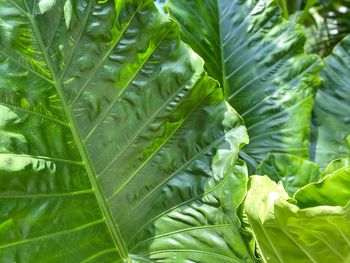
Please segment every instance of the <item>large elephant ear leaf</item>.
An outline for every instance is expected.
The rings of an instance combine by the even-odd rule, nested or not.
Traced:
[[[86,0],[74,1],[46,1],[0,0],[0,262],[7,262],[170,262],[252,262],[253,258],[242,235],[236,209],[246,194],[247,173],[245,164],[238,160],[238,153],[241,147],[248,142],[246,130],[240,117],[225,101],[218,84],[203,73],[203,61],[180,41],[177,25],[158,13],[151,0],[99,1]]]
[[[322,86],[319,90],[317,94],[314,110],[313,124],[312,157],[321,167],[325,167],[329,161],[337,158],[350,157],[350,117],[349,119],[350,106],[350,36],[339,43],[333,51],[324,61],[325,66],[321,74],[324,81]]]
[[[283,19],[277,1],[271,0],[251,0],[247,1],[233,0],[169,0],[167,7],[171,16],[177,20],[181,26],[183,40],[205,59],[205,68],[209,75],[219,80],[225,95],[229,102],[243,118],[247,127],[250,138],[250,143],[243,151],[242,156],[254,167],[270,152],[289,153],[305,158],[309,157],[310,120],[315,90],[319,83],[317,73],[321,67],[319,57],[304,54],[305,37],[300,27]]]
[[[295,195],[296,200],[290,198],[283,188],[282,184],[277,184],[266,176],[251,176],[250,181],[250,186],[244,207],[251,229],[254,233],[259,251],[265,262],[283,262],[288,263],[299,262],[306,263],[349,262],[350,238],[350,209],[348,188],[350,171],[349,166],[329,176],[333,177],[320,182],[308,185],[298,191]],[[336,181],[338,196],[334,196],[334,183]]]

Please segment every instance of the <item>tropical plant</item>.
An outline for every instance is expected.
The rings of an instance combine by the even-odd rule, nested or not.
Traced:
[[[1,195],[0,262],[62,262],[169,261],[173,258],[196,261],[221,259],[227,261],[236,260],[249,262],[251,256],[242,239],[234,206],[238,206],[245,196],[247,176],[245,165],[237,159],[239,148],[248,141],[245,129],[239,116],[225,102],[216,82],[208,78],[203,71],[203,64],[199,57],[180,42],[176,25],[158,13],[152,1],[82,2],[58,1],[1,1],[1,156]]]
[[[347,37],[338,45],[330,56],[325,59],[325,67],[321,73],[324,83],[317,94],[313,120],[314,124],[312,140],[312,157],[323,169],[319,169],[317,164],[297,157],[283,154],[271,154],[258,166],[257,173],[271,177],[251,176],[249,184],[249,190],[244,206],[246,226],[254,235],[259,253],[265,262],[328,262],[332,261],[345,262],[350,262],[350,231],[350,158],[349,146],[350,126],[348,115],[350,102],[349,97],[349,87],[346,81],[349,77],[350,69],[350,37]],[[327,161],[336,158],[340,158],[333,161],[326,167]]]
[[[312,15],[314,18],[315,23],[313,27],[310,27],[310,32],[309,36],[311,41],[309,41],[308,48],[311,52],[316,52],[324,56],[330,54],[335,45],[339,43],[343,38],[350,34],[350,19],[349,15],[350,7],[350,0],[319,0],[313,9]]]
[[[181,27],[183,40],[191,46],[205,61],[205,68],[209,75],[218,80],[228,101],[244,119],[250,139],[250,143],[240,154],[249,163],[252,173],[260,161],[265,158],[267,153],[276,152],[294,154],[308,159],[309,155],[310,120],[315,90],[320,85],[317,73],[322,67],[318,56],[304,54],[305,38],[300,27],[283,19],[281,10],[275,0],[246,1],[216,0],[193,1],[177,0],[169,0],[166,8],[172,17],[178,21]]]
[[[348,114],[350,107],[350,88],[348,84],[350,69],[350,35],[337,45],[332,54],[325,59],[325,66],[321,74],[324,80],[324,83],[318,92],[315,105],[313,122],[314,124],[312,140],[312,158],[323,167],[333,159],[342,158],[350,156],[350,120]]]
[[[194,262],[329,262],[335,260],[349,262],[350,218],[349,202],[350,154],[348,150],[350,126],[347,114],[350,103],[346,84],[350,74],[350,37],[344,40],[323,63],[317,55],[305,55],[304,48],[306,39],[301,26],[287,16],[279,0],[190,0],[157,1],[158,10],[153,0],[0,0],[0,262],[58,263],[95,262],[158,262],[171,263]],[[314,3],[309,1],[299,7],[304,15]],[[324,82],[316,96],[322,76]]]
[[[325,174],[321,181],[308,184],[301,188],[293,195],[288,195],[281,184],[274,183],[267,176],[251,176],[250,187],[245,204],[245,208],[250,225],[256,238],[260,253],[265,262],[328,262],[336,260],[340,262],[350,262],[349,252],[350,224],[350,191],[349,187],[350,179],[350,166],[346,166],[335,171],[330,174]],[[305,181],[301,172],[296,180]],[[335,192],[340,193],[335,196]]]

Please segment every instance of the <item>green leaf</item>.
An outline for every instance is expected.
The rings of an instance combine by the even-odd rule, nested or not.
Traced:
[[[151,0],[99,1],[71,1],[74,10],[68,31],[66,1],[61,0],[44,13],[36,1],[0,1],[0,262],[7,262],[198,262],[253,262],[254,258],[246,244],[236,212],[246,193],[247,171],[244,163],[238,160],[238,151],[248,140],[246,130],[240,117],[225,101],[217,83],[203,73],[203,61],[180,40],[177,25],[158,13]]]
[[[337,170],[331,174],[325,176],[321,182],[313,183],[305,186],[295,193],[295,198],[298,202],[298,206],[303,208],[306,207],[310,207],[326,205],[331,206],[345,206],[349,203],[350,199],[350,166],[346,166]]]
[[[251,186],[245,202],[245,211],[248,217],[252,230],[257,241],[260,252],[266,262],[280,262],[289,263],[298,262],[307,263],[350,262],[350,203],[344,207],[336,206],[319,206],[302,209],[292,203],[281,184],[277,185],[266,176],[251,176]]]
[[[350,107],[350,88],[349,84],[350,78],[350,37],[346,37],[334,50],[333,53],[324,60],[325,67],[321,74],[324,81],[322,88],[318,91],[314,111],[314,116],[313,120],[314,126],[313,132],[312,151],[313,158],[321,167],[325,167],[331,160],[350,156],[350,148],[347,143],[350,133],[350,121],[349,117]]]
[[[350,0],[318,0],[316,4],[311,13],[314,22],[316,22],[314,26],[307,25],[309,33],[307,34],[308,38],[307,48],[312,52],[317,52],[322,56],[326,56],[330,54],[335,46],[345,37],[350,34],[350,18],[349,14],[350,6]]]
[[[309,153],[310,120],[315,90],[319,83],[317,73],[321,67],[319,57],[304,55],[304,48],[305,38],[300,27],[283,19],[277,2],[273,0],[248,1],[228,0],[190,0],[170,0],[168,6],[170,13],[180,24],[184,41],[190,45],[205,61],[205,68],[208,74],[219,81],[229,102],[243,118],[250,136],[250,144],[244,149],[242,157],[254,167],[270,152],[274,152],[294,154],[300,157],[308,158]]]
[[[50,10],[51,9],[52,9],[56,2],[56,0],[40,0],[38,4],[39,9],[42,14],[43,14]]]
[[[350,158],[340,158],[342,159],[337,159],[332,161],[323,172],[321,176],[324,177],[330,174],[331,174],[339,169],[344,167],[346,166],[350,166]]]
[[[307,38],[306,42],[310,41],[309,37],[313,37],[308,34],[307,33],[307,27],[311,24],[315,24],[314,17],[311,15],[310,10],[315,4],[317,4],[318,0],[303,0],[301,1],[289,0],[288,3],[289,16],[288,19],[297,23],[303,26],[303,28],[305,31]],[[304,49],[307,51],[307,48]],[[313,13],[314,9],[312,9]]]
[[[287,0],[278,0],[278,3],[281,9],[282,9],[283,17],[286,19],[288,19],[289,15],[288,5],[287,4]],[[296,0],[298,1],[293,1],[293,3],[297,2],[297,3],[300,1]],[[291,10],[292,12],[295,10]]]
[[[71,21],[73,8],[72,7],[72,2],[69,0],[68,0],[65,2],[64,9],[64,13],[65,21],[67,29],[69,29]]]
[[[282,181],[284,187],[289,195],[293,196],[294,193],[302,187],[310,183],[318,181],[321,177],[318,165],[314,163],[297,157],[292,155],[284,154],[277,154],[268,154],[266,159],[264,160],[258,165],[256,173],[259,175],[268,175],[270,179],[276,182]]]

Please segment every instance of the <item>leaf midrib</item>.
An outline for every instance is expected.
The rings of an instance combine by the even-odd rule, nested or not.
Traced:
[[[91,222],[87,223],[83,225],[81,225],[77,227],[48,234],[32,238],[30,238],[5,244],[0,246],[0,250],[7,248],[11,248],[12,247],[29,243],[35,241],[42,241],[55,237],[61,236],[70,233],[78,232],[84,229],[104,223],[105,219],[101,219]]]
[[[63,110],[68,120],[69,126],[81,157],[85,167],[88,176],[93,188],[94,188],[97,201],[105,220],[107,227],[122,259],[126,259],[129,258],[128,252],[121,234],[112,216],[107,204],[106,200],[104,198],[102,190],[95,176],[95,173],[93,167],[83,143],[82,139],[79,134],[77,126],[69,108],[69,105],[64,95],[62,82],[52,64],[52,63],[37,25],[34,14],[30,12],[26,0],[25,2],[26,8],[29,21],[32,26],[34,36],[38,42],[42,55],[51,74],[54,86],[62,104]],[[33,8],[35,10],[35,2]]]
[[[218,20],[218,27],[219,37],[220,51],[221,67],[221,71],[222,75],[221,76],[222,80],[223,84],[222,82],[223,93],[226,99],[228,96],[228,84],[226,74],[227,76],[225,61],[224,55],[224,51],[223,38],[221,24],[221,18],[220,5],[218,0],[216,3],[217,4]]]

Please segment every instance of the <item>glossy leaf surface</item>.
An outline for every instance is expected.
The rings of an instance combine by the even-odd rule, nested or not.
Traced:
[[[314,122],[312,155],[314,160],[322,167],[332,160],[337,158],[350,157],[350,120],[349,116],[350,108],[350,51],[350,36],[343,40],[325,60],[325,67],[321,74],[324,81],[323,85],[319,90],[317,94],[313,122]]]
[[[245,210],[255,236],[263,258],[265,262],[281,262],[290,263],[295,262],[316,263],[339,262],[349,262],[350,258],[349,254],[350,246],[350,207],[349,203],[343,207],[339,205],[335,206],[327,206],[326,204],[319,206],[302,208],[292,203],[291,199],[283,188],[282,184],[277,184],[265,176],[251,176],[251,186],[245,202]],[[312,197],[318,199],[318,189],[304,189],[300,191],[315,191]],[[349,185],[342,185],[339,190],[347,188]],[[349,174],[341,174],[343,178],[348,177]],[[327,185],[330,181],[324,181],[323,187]],[[332,195],[332,192],[327,192],[328,196]]]
[[[295,193],[294,197],[298,202],[298,206],[303,208],[306,207],[312,207],[325,205],[330,206],[345,206],[349,203],[350,199],[350,166],[345,166],[324,177],[322,181],[309,184],[305,186]]]
[[[240,232],[240,225],[235,209],[245,197],[247,172],[244,163],[238,160],[238,151],[247,141],[247,134],[241,119],[224,100],[217,83],[204,74],[202,60],[180,41],[176,24],[157,12],[151,0],[99,1],[0,0],[0,262],[7,262],[147,262],[249,262],[253,261]]]
[[[316,74],[320,69],[320,62],[317,57],[304,55],[303,47],[305,42],[305,38],[300,28],[291,23],[284,21],[277,1],[271,0],[251,0],[247,1],[231,0],[170,0],[168,4],[170,15],[176,19],[181,26],[183,39],[205,60],[205,68],[210,75],[219,81],[229,102],[243,118],[247,127],[250,138],[250,143],[244,150],[242,156],[253,168],[270,152],[290,153],[307,158],[309,153],[310,119],[315,89],[320,83]]]
[[[324,177],[338,170],[339,169],[344,168],[342,167],[350,166],[350,158],[342,158],[334,160],[327,166],[327,167],[323,172],[321,176]]]
[[[274,153],[276,154],[268,154],[267,158],[258,165],[256,173],[259,175],[268,175],[270,179],[271,179],[277,183],[281,181],[287,193],[291,196],[298,190],[302,187],[308,184],[313,182],[317,182],[321,177],[318,165],[314,163],[297,157],[292,155]]]

